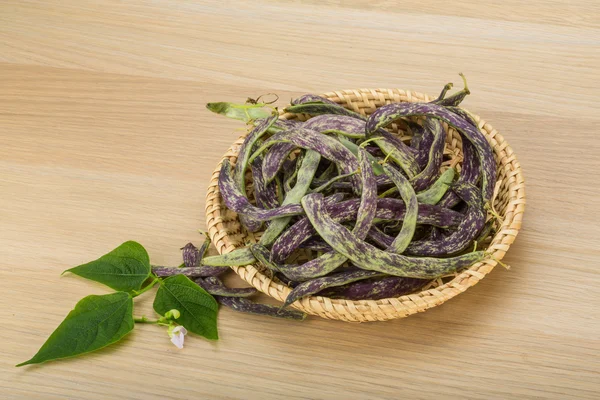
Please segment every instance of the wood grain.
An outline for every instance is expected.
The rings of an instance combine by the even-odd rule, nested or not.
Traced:
[[[596,132],[600,121],[600,7],[598,2],[502,2],[468,2],[456,7],[429,0],[402,3],[379,1],[368,7],[362,2],[292,2],[88,1],[4,1],[0,5],[0,277],[3,283],[0,306],[6,316],[0,335],[0,397],[13,399],[142,398],[278,399],[517,398],[594,399],[600,397],[599,323],[600,147]],[[356,87],[397,87],[435,94],[449,80],[459,84],[456,72],[465,71],[473,94],[464,105],[486,119],[505,136],[518,155],[527,179],[528,206],[523,230],[507,256],[511,271],[496,269],[483,282],[444,305],[403,320],[359,325],[312,319],[299,323],[248,316],[224,310],[218,316],[222,340],[215,344],[190,336],[181,352],[170,343],[165,331],[142,325],[122,343],[83,358],[18,369],[13,365],[30,357],[79,299],[90,293],[106,293],[105,288],[70,276],[59,277],[65,268],[90,260],[128,239],[142,241],[156,264],[177,264],[182,243],[201,240],[195,230],[204,228],[204,192],[216,161],[239,134],[239,125],[205,111],[205,102],[225,100],[239,101],[268,92],[278,92],[283,102],[298,94]],[[151,296],[136,299],[136,313],[151,315]]]

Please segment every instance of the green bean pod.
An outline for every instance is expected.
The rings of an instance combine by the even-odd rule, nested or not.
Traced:
[[[413,188],[408,180],[398,171],[384,164],[384,169],[386,173],[392,180],[399,190],[400,195],[406,206],[406,210],[401,230],[400,231],[393,242],[387,250],[393,252],[401,254],[411,242],[415,232],[417,222],[418,210],[418,204],[416,195]]]
[[[315,229],[320,235],[333,249],[347,257],[353,264],[363,269],[377,271],[391,275],[427,279],[431,279],[451,274],[476,262],[483,260],[487,255],[483,252],[474,252],[450,258],[408,257],[380,250],[365,242],[341,225],[335,222],[327,213],[321,194],[315,193],[306,195],[301,202],[308,218]]]
[[[321,158],[321,155],[316,151],[312,150],[308,150],[305,155],[298,170],[296,183],[292,189],[286,193],[282,206],[299,203],[301,199],[307,192],[313,179]],[[260,242],[263,246],[270,246],[285,228],[291,219],[291,217],[282,217],[272,220],[271,222],[261,237]]]

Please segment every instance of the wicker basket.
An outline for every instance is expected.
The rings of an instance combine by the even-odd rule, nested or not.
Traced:
[[[380,321],[405,317],[441,304],[466,290],[484,278],[504,256],[520,229],[526,201],[524,181],[520,165],[512,149],[500,134],[481,118],[475,116],[479,127],[493,147],[498,169],[498,180],[492,206],[501,217],[498,230],[488,247],[493,253],[493,258],[475,264],[452,277],[437,281],[420,292],[395,298],[353,301],[314,296],[297,301],[292,306],[309,314],[331,319],[355,322]],[[220,162],[212,176],[206,198],[206,215],[209,234],[219,253],[227,253],[250,242],[256,242],[260,235],[246,232],[241,226],[236,214],[226,208],[220,195],[218,185]],[[428,102],[433,98],[420,93],[395,89],[359,89],[330,92],[323,96],[347,108],[364,115],[370,115],[377,107],[394,102]],[[262,292],[280,301],[284,301],[291,289],[283,284],[273,280],[263,273],[261,265],[231,267],[241,278]],[[459,165],[462,160],[461,138],[455,130],[444,125],[447,133],[444,168]],[[224,155],[233,164],[245,135],[237,140]],[[305,120],[308,116],[285,113],[280,118]],[[391,131],[402,135],[397,126],[392,124]]]

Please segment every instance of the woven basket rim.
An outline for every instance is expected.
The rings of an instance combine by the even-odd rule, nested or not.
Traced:
[[[524,179],[520,165],[512,149],[500,134],[488,123],[472,112],[480,130],[486,137],[492,146],[498,166],[498,173],[504,172],[508,193],[503,222],[487,249],[492,251],[492,257],[474,264],[461,272],[450,281],[439,286],[404,296],[375,300],[353,300],[332,299],[321,296],[313,296],[302,299],[292,304],[293,307],[312,315],[317,315],[324,318],[355,322],[378,321],[400,318],[440,305],[476,284],[492,270],[504,256],[520,230],[526,202]],[[376,89],[353,89],[328,92],[320,95],[361,114],[373,112],[379,106],[393,102],[427,102],[434,99],[428,95],[413,91],[380,88]],[[210,237],[220,254],[231,252],[237,248],[227,233],[221,212],[223,206],[218,186],[218,177],[222,161],[226,158],[234,161],[240,146],[247,132],[233,143],[217,165],[207,190],[206,205],[207,228]],[[274,281],[264,274],[254,265],[231,267],[245,281],[262,292],[280,301],[284,300],[292,289],[282,284]],[[288,119],[294,118],[295,114],[280,112],[280,118]],[[253,235],[247,233],[246,238]]]

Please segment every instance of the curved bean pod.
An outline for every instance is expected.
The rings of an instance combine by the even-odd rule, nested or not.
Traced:
[[[382,276],[385,274],[376,271],[358,270],[341,272],[324,277],[318,278],[305,282],[299,284],[287,295],[283,308],[302,298],[319,292],[327,288],[343,285],[365,279]]]
[[[248,297],[253,295],[258,292],[255,288],[251,287],[237,288],[230,288],[224,285],[219,278],[215,277],[208,277],[204,278],[199,278],[194,281],[204,289],[210,294],[214,296],[242,297]]]
[[[412,293],[423,287],[429,280],[391,276],[386,276],[379,278],[371,278],[336,287],[329,288],[316,293],[316,295],[335,299],[358,300],[377,300],[387,298],[393,298]]]
[[[278,115],[276,113],[270,117],[261,120],[249,133],[244,140],[239,150],[239,151],[233,174],[233,178],[236,183],[239,190],[242,194],[246,195],[245,174],[249,160],[250,154],[255,144],[278,119]],[[239,215],[240,221],[249,231],[254,232],[258,231],[262,227],[262,222],[254,219],[248,215]]]
[[[152,271],[156,276],[163,277],[167,277],[177,275],[183,275],[191,278],[212,276],[216,276],[228,271],[230,269],[229,266],[223,266],[219,267],[203,265],[195,267],[184,267],[182,268],[174,267],[152,266]]]
[[[306,217],[304,217],[288,228],[274,243],[272,247],[271,254],[272,260],[279,263],[286,259],[297,248],[307,239],[316,234],[309,221]],[[420,204],[417,219],[417,224],[433,225],[445,228],[454,227],[458,225],[463,218],[462,214],[452,210],[430,205]],[[377,199],[377,208],[375,217],[375,221],[380,220],[394,220],[398,221],[403,220],[406,209],[403,201],[399,199],[386,199]],[[358,199],[351,199],[335,204],[328,205],[327,209],[333,219],[337,222],[345,222],[356,219],[359,203]],[[391,245],[391,240],[386,246]]]
[[[286,216],[290,216],[302,214],[302,208],[297,204],[291,204],[267,210],[257,207],[251,204],[246,196],[241,193],[232,178],[230,164],[226,158],[222,164],[219,176],[219,188],[223,199],[227,207],[240,214],[246,214],[255,219],[261,221],[269,220]]]
[[[337,164],[342,173],[350,173],[354,171],[358,168],[358,162],[355,156],[345,147],[338,141],[328,136],[319,133],[315,131],[301,128],[297,128],[293,130],[281,132],[274,135],[264,143],[262,147],[256,151],[252,157],[254,157],[259,154],[266,148],[280,142],[287,142],[292,143],[301,148],[317,151],[323,157]],[[353,189],[356,193],[360,193],[360,180],[355,176],[351,178],[353,183]]]
[[[303,128],[315,130],[322,133],[335,133],[356,139],[364,139],[365,135],[365,121],[357,118],[343,115],[318,115],[312,118],[311,118],[303,124]]]
[[[257,303],[242,297],[233,297],[215,296],[215,299],[221,304],[230,308],[235,311],[258,315],[264,315],[273,317],[297,320],[303,320],[306,318],[306,314],[296,310],[281,310],[280,307],[264,304]]]
[[[360,239],[344,227],[333,220],[326,211],[322,195],[318,194],[307,194],[301,202],[308,218],[315,229],[328,244],[337,251],[345,256],[357,266],[366,270],[371,270],[398,276],[429,279],[447,275],[482,260],[486,256],[484,252],[474,252],[459,256],[445,259],[424,257],[408,257],[393,253],[382,251]]]
[[[418,212],[418,208],[419,208],[415,192],[409,181],[404,176],[394,169],[384,164],[384,169],[387,174],[392,180],[398,188],[400,195],[406,206],[406,209],[401,230],[387,250],[396,253],[402,253],[412,240],[416,228]]]
[[[262,169],[264,179],[266,183],[271,182],[279,172],[289,155],[296,147],[293,143],[283,142],[274,144],[265,154]]]
[[[435,119],[427,119],[425,122],[426,129],[430,131],[433,137],[433,141],[429,150],[428,161],[426,167],[417,175],[411,179],[411,183],[415,191],[420,191],[430,186],[437,176],[442,163],[443,154],[446,136],[441,123]]]
[[[496,178],[496,166],[491,147],[484,135],[469,122],[443,107],[435,104],[427,103],[393,103],[379,108],[370,116],[365,129],[368,137],[378,129],[386,126],[398,118],[417,115],[421,115],[442,120],[452,126],[474,145],[480,164],[482,172],[482,190],[484,202],[489,202],[493,194]]]
[[[281,207],[294,204],[298,204],[300,200],[307,192],[309,188],[319,164],[321,156],[317,151],[312,150],[308,150],[305,155],[298,170],[296,183],[292,189],[287,193]],[[271,245],[290,222],[291,217],[282,217],[276,219],[271,222],[263,234],[260,240],[260,244],[267,246]]]
[[[358,149],[359,162],[361,173],[362,193],[357,213],[357,217],[353,232],[358,238],[364,239],[372,223],[376,213],[377,205],[376,199],[377,192],[377,188],[372,170],[365,150],[361,148]],[[331,251],[309,261],[299,266],[292,268],[291,267],[281,270],[287,277],[293,280],[301,280],[323,276],[333,271],[346,262],[347,258],[335,251]]]
[[[367,117],[353,111],[349,110],[338,104],[328,101],[326,104],[317,102],[294,105],[286,108],[285,111],[295,113],[303,113],[313,115],[313,116],[326,115],[346,116],[365,121],[367,121]],[[414,157],[417,153],[417,151],[405,145],[401,140],[391,133],[383,129],[379,129],[374,132],[374,134],[385,139],[401,152],[410,154]]]
[[[464,250],[471,245],[485,224],[486,214],[483,207],[480,189],[472,185],[468,184],[457,183],[452,188],[465,202],[468,206],[468,209],[463,220],[452,234],[446,236],[442,235],[437,240],[419,241],[411,243],[406,252],[407,254],[423,256],[443,256],[451,254],[455,254]]]
[[[479,161],[477,158],[476,150],[471,142],[463,140],[463,162],[461,168],[461,172],[457,181],[457,183],[469,184],[476,185],[480,175]],[[448,191],[438,203],[440,206],[450,208],[455,206],[460,202],[460,198],[454,191]]]
[[[414,156],[410,152],[406,151],[409,147],[403,144],[403,146],[399,147],[392,141],[384,137],[373,140],[376,145],[381,149],[383,153],[401,167],[408,177],[413,178],[419,174],[419,167]]]
[[[278,207],[280,204],[278,200],[276,182],[273,181],[267,184],[266,180],[264,178],[262,167],[263,160],[262,156],[259,156],[250,163],[256,200],[257,204],[260,208],[271,209]]]
[[[291,105],[295,105],[307,103],[324,103],[339,106],[338,104],[324,97],[312,94],[305,94],[291,101]]]

